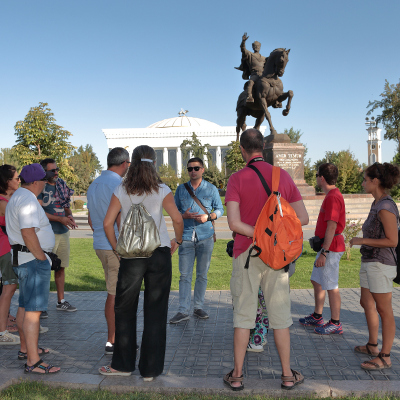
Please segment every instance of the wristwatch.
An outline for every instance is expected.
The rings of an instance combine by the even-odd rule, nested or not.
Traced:
[[[329,253],[329,250],[325,250],[323,247],[321,250],[321,254]]]

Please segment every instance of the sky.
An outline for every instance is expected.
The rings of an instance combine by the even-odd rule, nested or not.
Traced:
[[[391,83],[398,83],[400,78],[399,1],[342,0],[330,1],[266,0],[249,2],[233,0],[195,1],[80,0],[58,1],[50,0],[24,1],[15,0],[0,2],[0,148],[10,147],[15,144],[14,126],[17,121],[23,120],[29,109],[44,101],[48,103],[59,125],[73,134],[69,141],[75,146],[91,144],[104,167],[108,151],[102,128],[143,128],[155,122],[176,116],[180,109],[189,110],[188,116],[206,119],[222,126],[234,126],[236,122],[236,102],[244,83],[240,71],[233,69],[240,64],[241,54],[239,46],[244,32],[248,33],[247,49],[255,39],[262,44],[260,53],[265,56],[278,47],[290,48],[289,61],[282,79],[285,91],[292,90],[294,95],[289,115],[284,117],[279,109],[270,109],[273,124],[278,133],[291,127],[304,133],[300,140],[309,147],[307,156],[314,162],[323,158],[327,151],[351,150],[360,163],[367,163],[367,133],[365,123],[368,101],[380,99],[386,79]],[[382,144],[382,161],[391,161],[395,153],[395,142],[384,140]],[[253,117],[248,117],[248,127],[254,123]]]

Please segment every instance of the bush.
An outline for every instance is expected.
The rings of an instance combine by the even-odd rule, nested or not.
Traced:
[[[159,167],[159,175],[163,183],[164,183],[170,188],[174,195],[179,183],[179,179],[176,175],[176,174],[175,170],[169,165],[163,164]]]
[[[83,209],[84,203],[84,201],[82,200],[75,200],[73,203],[75,209]]]

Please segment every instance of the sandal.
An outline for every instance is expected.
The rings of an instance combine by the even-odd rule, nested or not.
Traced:
[[[42,365],[43,361],[41,358],[38,362],[31,366],[28,366],[26,363],[24,372],[26,373],[43,374],[49,374],[58,373],[60,370],[55,371],[51,372],[49,371],[55,366],[48,364],[50,365],[46,366]],[[44,371],[45,372],[42,372],[34,371],[35,368],[38,368]]]
[[[390,357],[390,353],[386,354],[381,352],[377,355],[377,359],[378,358],[382,361],[383,365],[379,365],[378,363],[371,361],[366,361],[361,364],[361,368],[365,370],[380,370],[393,367],[392,366],[392,364],[388,364],[383,358],[384,357]],[[363,364],[369,365],[367,366],[363,366]]]
[[[131,374],[131,372],[125,372],[114,370],[111,369],[111,366],[104,366],[100,368],[99,369],[99,373],[106,376],[110,375],[119,376],[130,376]]]
[[[10,314],[8,314],[8,321],[12,323],[15,323],[16,321],[16,317],[15,317]]]
[[[289,386],[285,385],[282,383],[281,384],[281,388],[287,390],[292,390],[295,386],[300,384],[304,382],[304,376],[299,372],[295,370],[291,369],[293,375],[288,377],[289,376],[285,376],[281,375],[281,378],[282,382],[293,382],[293,385]]]
[[[41,351],[38,351],[39,356],[45,356],[43,355],[49,354],[49,350],[41,347],[40,347],[37,349]],[[27,353],[25,352],[18,351],[18,360],[22,360],[27,359]]]
[[[233,370],[226,374],[223,379],[224,383],[228,385],[233,391],[240,391],[244,389],[243,379],[243,375],[239,377],[233,377],[232,374],[234,370]],[[240,382],[241,384],[241,385],[237,387],[233,386],[232,385],[233,382]]]
[[[369,350],[369,346],[372,347],[377,347],[378,345],[378,343],[374,344],[372,344],[368,342],[365,346],[365,349],[362,349],[361,346],[357,346],[354,348],[354,352],[364,354],[366,354],[370,356],[377,357],[379,353],[372,353],[370,349]]]
[[[7,331],[11,333],[18,332],[18,329],[16,324],[9,324],[11,325],[7,325],[6,330],[7,328]]]

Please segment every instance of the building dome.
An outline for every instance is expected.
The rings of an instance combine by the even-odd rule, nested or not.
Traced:
[[[178,117],[175,117],[163,120],[150,125],[146,128],[177,128],[182,127],[191,128],[189,127],[198,128],[216,128],[220,127],[219,125],[209,121],[200,118],[188,117],[185,115],[188,111],[181,110]]]

